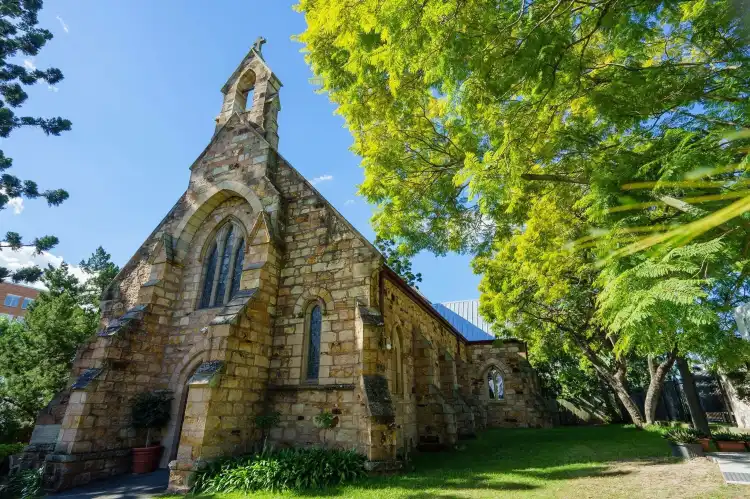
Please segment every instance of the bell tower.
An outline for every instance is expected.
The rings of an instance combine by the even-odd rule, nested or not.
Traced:
[[[269,143],[274,149],[278,149],[278,113],[281,108],[279,98],[279,90],[282,84],[267,65],[262,54],[262,47],[266,42],[266,38],[258,37],[250,50],[222,88],[224,99],[221,111],[216,120],[216,131],[225,124],[234,113],[241,115],[247,120],[256,125]]]

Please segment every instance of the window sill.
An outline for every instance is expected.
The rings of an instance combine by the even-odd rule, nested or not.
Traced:
[[[298,385],[268,385],[268,391],[324,391],[347,390],[355,390],[355,384],[327,384],[307,383],[303,383]]]

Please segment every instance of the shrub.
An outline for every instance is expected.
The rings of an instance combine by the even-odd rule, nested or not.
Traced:
[[[212,462],[196,471],[193,492],[202,493],[252,492],[262,490],[275,491],[323,488],[357,480],[365,474],[364,464],[365,457],[353,451],[330,450],[314,448],[310,449],[288,449],[255,455],[224,459]]]
[[[0,487],[0,499],[32,499],[44,496],[42,482],[43,468],[26,470],[14,473],[9,476],[6,484]]]
[[[721,431],[719,432],[713,432],[713,439],[716,441],[745,441],[748,435],[733,432],[729,431]]]
[[[22,451],[26,444],[20,443],[13,443],[11,444],[0,444],[0,463],[5,460],[8,456],[19,453]]]
[[[698,437],[695,431],[693,430],[681,428],[672,428],[664,432],[663,437],[672,442],[678,444],[692,444],[698,442]]]
[[[331,428],[335,426],[336,418],[332,413],[327,411],[324,411],[314,416],[313,421],[316,427],[323,429],[327,429]]]

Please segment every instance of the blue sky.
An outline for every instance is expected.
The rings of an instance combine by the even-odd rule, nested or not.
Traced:
[[[168,0],[115,2],[96,0],[47,1],[39,22],[56,36],[30,63],[42,69],[52,65],[61,68],[66,78],[53,89],[41,84],[29,89],[30,98],[21,110],[29,115],[62,116],[73,121],[73,130],[58,137],[47,137],[39,130],[17,130],[0,146],[14,161],[13,174],[39,182],[41,188],[66,188],[71,198],[58,208],[48,208],[43,201],[25,201],[21,211],[12,207],[0,212],[0,231],[16,230],[29,239],[42,234],[56,234],[62,242],[39,262],[67,260],[76,264],[101,244],[119,265],[124,264],[184,191],[189,177],[189,167],[210,139],[222,101],[220,89],[259,34],[265,36],[264,57],[281,81],[280,153],[309,179],[321,179],[315,187],[369,239],[375,237],[368,222],[374,208],[355,194],[363,176],[358,157],[350,152],[351,136],[326,95],[316,93],[299,44],[290,37],[304,30],[304,17],[292,10],[293,1],[223,1],[209,2]],[[476,298],[479,278],[470,271],[468,256],[437,257],[424,253],[413,260],[414,270],[423,273],[422,292],[434,302]],[[14,266],[27,262],[28,256],[3,252],[0,261]]]

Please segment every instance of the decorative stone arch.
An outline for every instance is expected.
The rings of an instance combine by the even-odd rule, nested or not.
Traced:
[[[479,395],[481,399],[486,401],[493,400],[493,402],[501,402],[505,399],[490,399],[489,394],[489,390],[487,378],[489,372],[493,369],[497,370],[500,374],[504,383],[507,381],[512,372],[505,363],[498,359],[493,358],[488,360],[484,363],[480,372],[480,385],[479,383],[480,390]]]
[[[390,337],[391,351],[389,356],[389,360],[391,364],[390,368],[392,379],[392,392],[396,395],[402,397],[407,394],[406,385],[406,381],[404,361],[404,330],[399,319],[392,327],[392,330],[389,335]]]
[[[249,109],[247,99],[255,87],[257,76],[256,78],[256,73],[252,68],[248,66],[243,71],[230,90],[226,98],[227,98],[228,102],[231,98],[232,110],[240,113],[248,110],[252,110],[253,101],[251,100]]]
[[[226,216],[213,227],[208,234],[202,246],[199,250],[198,257],[198,262],[203,262],[206,254],[208,250],[211,246],[219,232],[223,229],[225,225],[232,223],[241,230],[245,243],[245,248],[244,253],[247,254],[250,245],[249,238],[249,233],[244,223],[240,219],[231,214]]]
[[[261,212],[263,208],[260,198],[247,186],[235,181],[227,180],[213,185],[193,199],[186,196],[188,207],[173,232],[173,237],[176,241],[175,248],[179,262],[186,255],[194,236],[207,217],[223,202],[232,197],[240,197],[246,200],[254,212]]]
[[[487,371],[492,367],[496,368],[502,373],[504,377],[512,375],[512,371],[502,360],[495,358],[490,358],[485,361],[482,365],[480,372],[482,375],[486,375]]]
[[[162,456],[160,466],[165,467],[176,454],[179,443],[188,389],[187,382],[189,378],[202,363],[209,357],[211,340],[205,339],[191,349],[174,370],[170,378],[169,387],[173,392],[174,396],[170,412],[171,416],[162,444],[165,449]]]
[[[294,307],[294,316],[298,318],[302,318],[309,307],[309,304],[316,301],[322,305],[324,316],[334,310],[334,303],[331,294],[326,289],[319,287],[310,287],[312,288],[307,288],[297,300]]]

